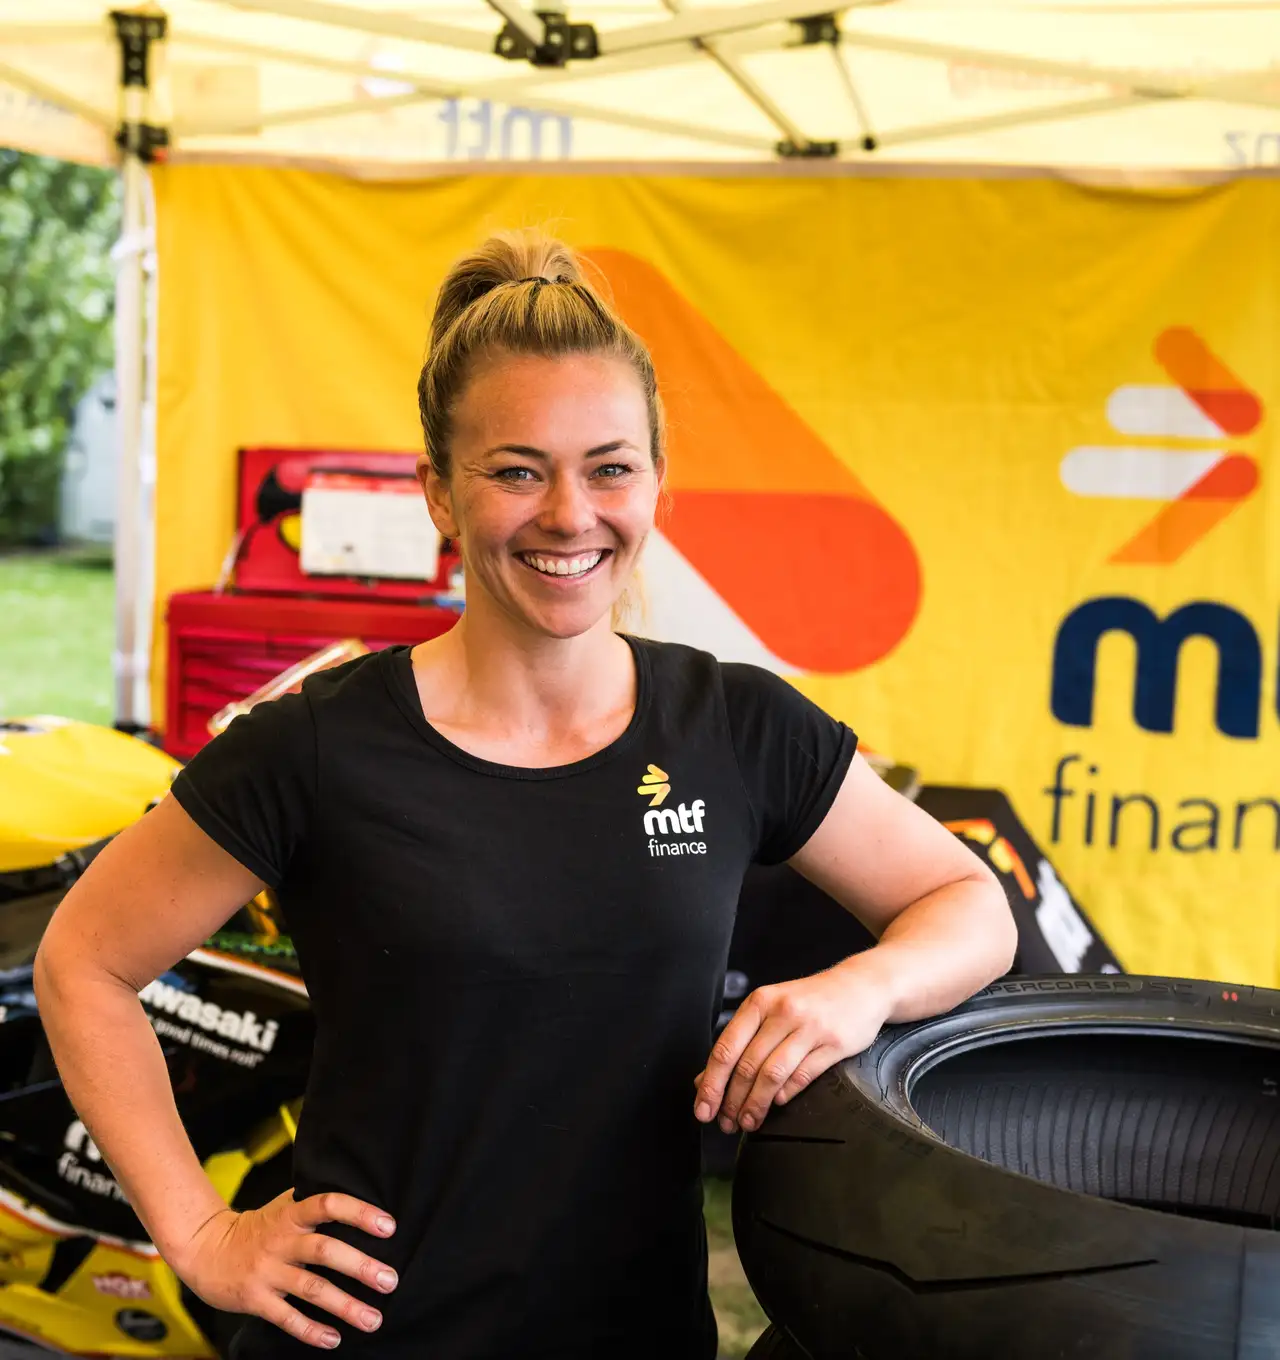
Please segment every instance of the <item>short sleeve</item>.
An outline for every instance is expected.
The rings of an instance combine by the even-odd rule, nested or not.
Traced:
[[[173,796],[197,825],[228,853],[273,888],[279,886],[310,822],[314,801],[317,768],[315,728],[309,701],[304,694],[290,694],[260,703],[234,719],[224,731],[209,741],[179,772],[170,788]]]
[[[741,777],[756,821],[756,862],[766,865],[783,863],[801,849],[816,830],[831,807],[857,748],[857,737],[847,725],[836,720],[782,678],[759,666],[728,662],[721,667],[728,720]]]

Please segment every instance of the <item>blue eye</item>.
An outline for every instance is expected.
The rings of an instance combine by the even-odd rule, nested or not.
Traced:
[[[527,467],[513,466],[500,469],[493,474],[495,479],[506,480],[512,482],[524,480],[534,476],[533,471]]]

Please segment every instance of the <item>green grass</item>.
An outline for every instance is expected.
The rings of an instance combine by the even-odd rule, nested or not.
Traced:
[[[114,577],[109,563],[100,553],[61,551],[0,556],[0,717],[50,713],[109,725],[115,719],[111,657],[114,645]]]
[[[731,1182],[709,1178],[704,1182],[704,1214],[708,1236],[710,1293],[720,1333],[719,1360],[739,1360],[746,1355],[768,1322],[746,1279],[735,1249],[731,1221]]]

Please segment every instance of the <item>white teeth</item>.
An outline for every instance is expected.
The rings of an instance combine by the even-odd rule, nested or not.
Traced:
[[[526,555],[523,560],[540,572],[551,575],[564,576],[574,576],[583,574],[596,566],[604,554],[600,551],[582,557],[571,559],[552,559],[536,556]]]

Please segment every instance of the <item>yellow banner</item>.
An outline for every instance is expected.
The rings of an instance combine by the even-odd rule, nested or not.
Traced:
[[[1280,504],[1271,481],[1280,395],[1280,303],[1274,242],[1280,238],[1280,181],[1254,180],[1198,191],[1128,193],[1033,179],[586,176],[472,177],[375,184],[280,169],[173,166],[155,170],[160,259],[156,711],[163,712],[163,606],[170,591],[210,586],[233,534],[236,448],[255,444],[417,450],[416,382],[434,290],[450,262],[494,227],[541,223],[589,254],[610,282],[619,306],[651,343],[671,415],[673,508],[646,557],[652,632],[772,666],[856,728],[868,745],[920,766],[928,782],[1001,786],[1128,969],[1280,986],[1279,553],[1268,551]]]

